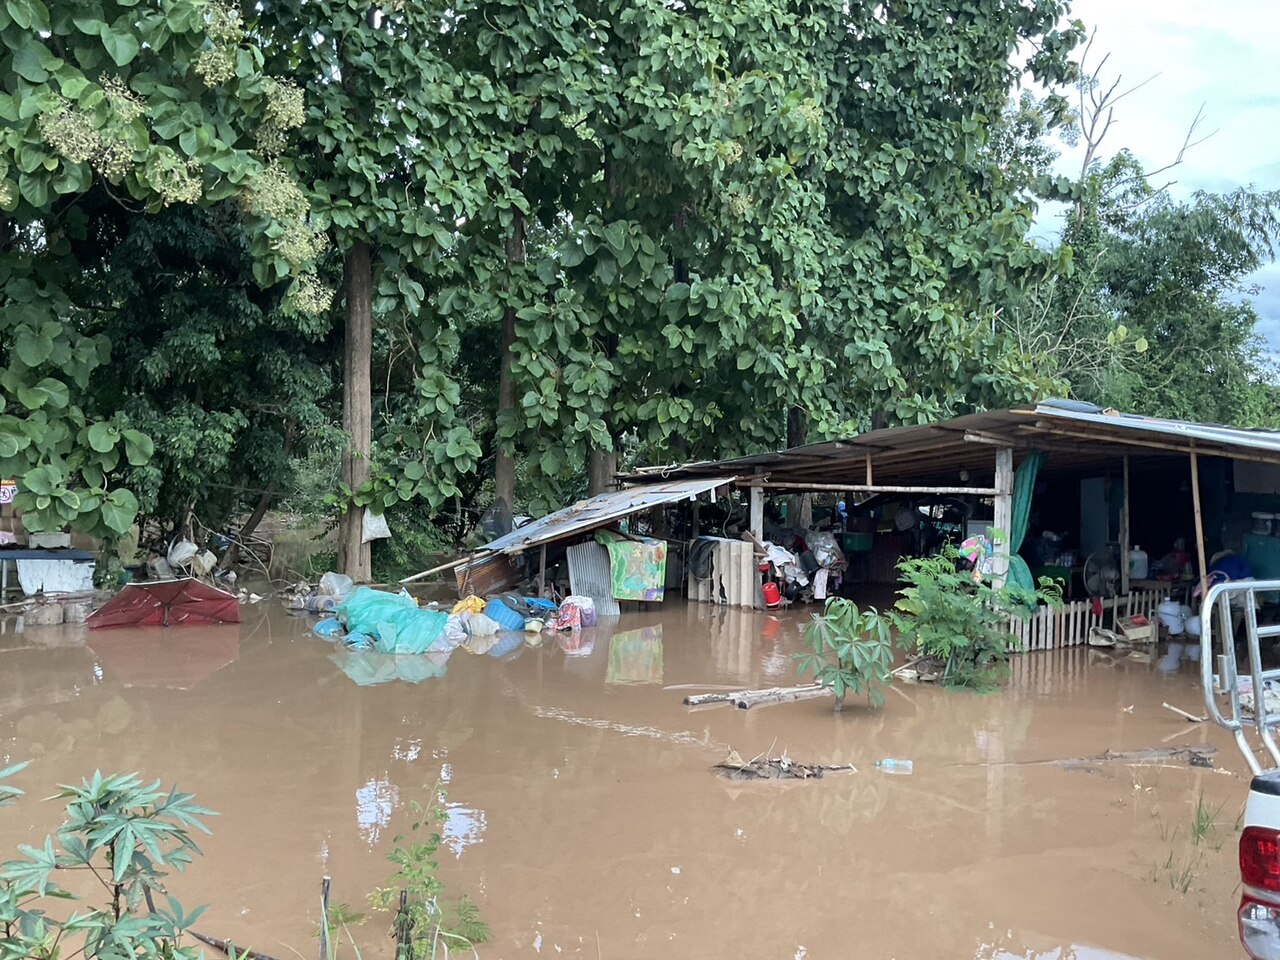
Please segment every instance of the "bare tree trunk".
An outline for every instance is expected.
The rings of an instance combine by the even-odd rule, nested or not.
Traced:
[[[348,439],[342,458],[342,480],[351,490],[357,490],[369,480],[372,443],[372,398],[371,375],[372,335],[372,270],[370,250],[366,243],[357,240],[347,254],[344,265],[346,316],[343,406],[343,427]],[[352,505],[339,522],[338,569],[358,583],[372,580],[370,545],[362,541],[363,510]]]
[[[812,524],[812,494],[799,494],[789,497],[787,522],[788,526],[807,530]],[[803,407],[793,406],[788,410],[787,425],[787,448],[802,446],[807,442],[808,413]]]
[[[499,382],[497,415],[499,423],[516,408],[515,386],[512,373],[512,353],[515,341],[516,307],[510,302],[504,312]],[[497,444],[495,460],[495,497],[504,501],[508,508],[514,508],[515,466],[513,454],[499,437]],[[525,261],[524,225],[523,216],[516,212],[511,235],[506,242],[506,256],[509,270]]]
[[[273,482],[262,493],[254,509],[241,527],[237,535],[237,542],[233,542],[224,553],[217,564],[216,571],[221,573],[230,569],[238,562],[240,555],[240,544],[245,542],[256,530],[277,495],[277,487]]]
[[[592,447],[589,453],[588,476],[588,495],[593,496],[613,490],[616,486],[615,477],[617,470],[617,458],[616,451],[607,451]]]

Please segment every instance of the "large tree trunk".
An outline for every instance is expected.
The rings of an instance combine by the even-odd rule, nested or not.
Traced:
[[[613,490],[616,486],[615,477],[617,470],[617,458],[616,451],[607,451],[592,447],[589,453],[588,476],[588,495],[593,496]]]
[[[514,303],[508,303],[503,316],[503,328],[500,364],[497,416],[499,425],[506,416],[514,413],[516,406],[515,387],[512,371],[512,353],[515,341],[516,308]],[[497,444],[495,463],[495,497],[504,501],[507,507],[514,509],[515,465],[513,454],[499,437]],[[516,212],[511,234],[506,243],[506,256],[509,270],[525,261],[524,223],[522,215]]]
[[[372,413],[371,368],[372,340],[372,270],[370,250],[367,243],[356,241],[346,256],[344,267],[346,314],[343,407],[343,427],[348,439],[342,458],[342,480],[353,492],[369,481],[372,444]],[[338,569],[358,583],[372,580],[370,545],[362,541],[363,510],[352,505],[342,517],[339,524]]]
[[[808,529],[812,526],[812,494],[791,495],[788,502],[787,526]],[[804,445],[807,441],[808,413],[803,407],[793,406],[788,410],[787,423],[787,447],[791,448]]]

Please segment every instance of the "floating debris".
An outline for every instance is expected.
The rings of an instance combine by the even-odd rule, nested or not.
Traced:
[[[784,753],[781,757],[771,758],[762,755],[745,762],[736,750],[730,750],[727,757],[713,767],[720,775],[728,779],[743,781],[766,780],[801,780],[818,779],[830,773],[857,773],[856,768],[851,764],[835,765],[798,763]]]

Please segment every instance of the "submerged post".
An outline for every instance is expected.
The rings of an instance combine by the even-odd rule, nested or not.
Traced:
[[[331,884],[330,876],[324,876],[322,880],[321,901],[321,909],[319,946],[320,960],[331,960],[331,954],[329,936],[329,903]]]
[[[999,587],[1004,586],[1009,567],[1010,552],[1008,539],[1012,525],[1013,457],[1012,447],[1000,447],[996,452],[994,511],[994,527],[1000,539],[994,544],[993,583]]]

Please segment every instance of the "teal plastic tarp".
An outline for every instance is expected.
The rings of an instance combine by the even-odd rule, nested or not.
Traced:
[[[372,638],[374,651],[391,654],[421,654],[429,652],[448,652],[450,646],[443,633],[449,615],[441,611],[422,610],[408,594],[396,594],[359,586],[333,613],[346,624],[348,632],[364,634]]]

